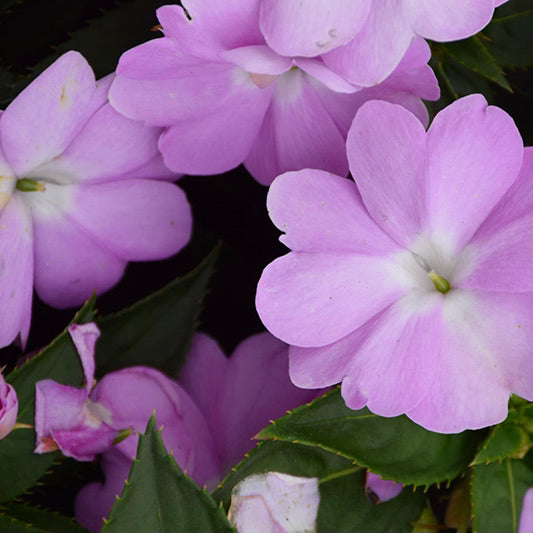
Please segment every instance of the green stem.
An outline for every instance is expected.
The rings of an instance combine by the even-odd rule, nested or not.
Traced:
[[[509,485],[510,501],[511,509],[512,531],[515,532],[517,531],[517,519],[516,506],[514,484],[513,475],[510,458],[506,458],[505,461],[507,480]]]
[[[319,483],[324,483],[336,479],[347,476],[353,473],[356,473],[364,468],[355,464],[354,466],[329,474],[319,479]]]

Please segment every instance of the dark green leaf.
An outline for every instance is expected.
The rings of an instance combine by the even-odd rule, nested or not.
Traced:
[[[236,484],[244,478],[253,474],[271,471],[281,472],[297,476],[323,478],[337,472],[353,471],[354,467],[352,462],[342,457],[318,448],[277,441],[264,441],[250,451],[244,460],[239,463],[223,481],[213,494],[216,501],[221,501],[226,509],[230,506],[231,491]]]
[[[365,409],[355,411],[347,408],[338,388],[279,419],[260,432],[259,437],[263,439],[277,439],[311,445],[317,445],[353,460],[386,478],[417,486],[431,484],[453,479],[463,471],[473,458],[483,433],[468,431],[457,434],[441,434],[427,431],[404,416],[389,418],[380,417]]]
[[[84,375],[79,357],[67,331],[64,331],[48,346],[20,367],[16,369],[7,376],[6,380],[16,388],[19,405],[18,422],[34,425],[35,382],[44,379],[51,379],[64,384],[79,386],[83,384]],[[36,437],[33,429],[16,429],[0,441],[0,501],[7,501],[24,492],[32,486],[45,474],[59,454],[53,453],[39,455],[33,453]],[[84,323],[93,319],[94,298],[91,298],[74,317],[73,323]]]
[[[131,365],[150,365],[168,373],[171,377],[176,375],[184,360],[208,284],[219,250],[217,246],[200,265],[187,275],[172,282],[162,289],[121,312],[101,318],[98,322],[102,333],[97,345],[96,356],[97,372],[101,375]]]
[[[112,507],[109,520],[103,526],[102,533],[125,532],[147,533],[212,532],[220,533],[233,531],[227,520],[223,511],[214,501],[208,493],[200,489],[197,484],[183,473],[172,457],[166,453],[160,432],[156,428],[155,416],[152,416],[147,427],[146,434],[140,436],[137,456],[133,463],[132,468],[121,497]]]
[[[71,519],[56,513],[17,503],[11,503],[0,508],[0,531],[8,531],[11,533],[21,532],[28,533],[39,532],[60,533],[82,533],[88,531]]]
[[[461,65],[510,91],[511,88],[504,76],[501,68],[489,52],[478,36],[475,36],[468,39],[446,43],[442,45],[447,54]]]
[[[506,459],[502,462],[493,462],[487,465],[479,465],[472,468],[472,528],[474,532],[487,533],[516,533],[525,491],[531,486],[533,477],[533,468],[523,460]]]

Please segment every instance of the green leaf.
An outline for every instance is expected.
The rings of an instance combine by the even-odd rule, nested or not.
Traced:
[[[220,533],[233,531],[224,514],[208,493],[200,489],[196,483],[184,474],[171,456],[167,454],[160,433],[156,428],[155,414],[147,424],[146,434],[140,436],[137,454],[121,497],[112,507],[109,520],[103,526],[102,533],[122,533],[132,531],[139,533],[215,532]]]
[[[197,320],[207,288],[219,251],[218,246],[191,272],[182,278],[176,279],[165,287],[117,314],[109,315],[97,320],[102,333],[97,345],[96,356],[97,373],[101,375],[131,365],[149,365],[157,368],[174,377],[183,363]]]
[[[516,458],[522,458],[531,447],[531,437],[523,426],[522,422],[525,418],[529,423],[533,415],[533,404],[520,405],[517,409],[511,409],[507,418],[505,421],[492,428],[490,432],[473,460],[472,465],[476,465],[488,463],[496,460],[500,461],[507,457]]]
[[[264,441],[255,447],[247,454],[245,459],[238,464],[213,493],[214,500],[222,502],[225,508],[229,508],[232,488],[240,481],[249,475],[271,471],[282,472],[296,476],[324,478],[339,472],[354,471],[354,464],[345,458],[318,448],[277,441]]]
[[[11,503],[0,508],[0,531],[8,531],[11,533],[18,533],[19,531],[23,533],[44,532],[54,533],[58,532],[65,533],[83,533],[87,531],[73,520],[57,513],[17,503]]]
[[[472,494],[472,532],[489,533],[516,533],[525,491],[530,487],[533,477],[533,469],[525,460],[505,459],[502,463],[494,462],[487,465],[480,465],[473,467],[471,488]]]
[[[60,383],[76,386],[82,386],[84,377],[83,371],[79,357],[66,329],[50,344],[24,364],[9,374],[6,379],[16,390],[19,403],[18,422],[34,425],[35,382],[44,379],[52,379]],[[16,429],[0,441],[0,501],[7,501],[26,491],[42,477],[59,456],[59,452],[40,455],[33,453],[36,437],[33,429]],[[80,310],[73,319],[72,323],[84,323],[93,319],[94,298],[91,298]]]
[[[441,45],[446,53],[457,62],[472,71],[497,84],[512,93],[512,89],[504,76],[501,68],[489,52],[478,36],[474,36],[464,40],[445,43]]]
[[[271,471],[281,472],[297,476],[318,477],[320,481],[320,503],[317,523],[319,532],[363,531],[367,533],[393,531],[398,533],[411,530],[410,522],[415,520],[421,513],[424,503],[424,497],[421,491],[414,492],[411,488],[406,488],[399,497],[384,503],[376,504],[369,501],[364,491],[365,471],[345,458],[319,448],[277,441],[263,441],[248,453],[246,457],[227,477],[213,494],[214,499],[222,502],[225,507],[229,507],[232,488],[240,481],[249,475]]]
[[[404,416],[389,418],[379,417],[366,409],[352,410],[346,406],[338,388],[277,420],[258,434],[260,439],[276,439],[323,447],[353,460],[385,478],[417,486],[431,484],[453,479],[465,469],[473,458],[483,433],[468,431],[457,434],[441,434],[427,431]]]

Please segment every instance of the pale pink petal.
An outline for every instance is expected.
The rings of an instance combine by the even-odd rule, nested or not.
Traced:
[[[16,97],[3,114],[0,121],[0,138],[8,161],[18,175],[23,175],[35,167],[60,154],[69,144],[89,117],[91,101],[95,90],[94,74],[86,61],[78,52],[70,51],[60,57]]]
[[[270,332],[289,344],[305,347],[326,345],[340,339],[357,328],[400,297],[407,290],[398,284],[392,271],[393,263],[386,257],[378,257],[340,253],[291,253],[277,259],[265,268],[259,282],[256,297],[256,307],[262,321]]]
[[[362,86],[372,86],[382,81],[394,71],[407,50],[414,35],[404,14],[402,3],[395,0],[382,0],[373,4],[367,20],[360,32],[347,44],[332,50],[323,55],[323,59],[330,68],[341,75],[351,83]]]
[[[123,180],[93,185],[81,185],[75,188],[71,206],[65,210],[65,216],[103,248],[122,260],[151,260],[169,257],[184,247],[190,238],[192,222],[190,207],[182,190],[174,184],[162,181],[140,180]]]
[[[458,283],[459,287],[495,291],[530,292],[532,288],[532,259],[533,255],[532,242],[532,175],[533,151],[530,147],[524,151],[523,165],[518,177],[499,202],[483,222],[464,252],[473,266],[471,272]]]
[[[308,75],[322,83],[324,86],[333,91],[341,93],[348,93],[348,94],[356,92],[359,88],[349,83],[341,76],[334,72],[328,67],[323,62],[320,58],[295,58],[294,64],[308,74]]]
[[[259,29],[259,0],[227,0],[223,2],[216,0],[187,0],[182,3],[189,16],[190,20],[178,6],[164,6],[155,11],[166,35],[172,38],[184,49],[193,54],[208,54],[220,49],[230,49],[248,45],[262,44],[264,40]]]
[[[375,497],[379,503],[387,501],[399,495],[403,488],[403,483],[398,483],[392,480],[387,480],[383,479],[377,474],[367,471],[365,486],[365,492],[372,495],[374,500]]]
[[[494,9],[493,0],[471,0],[467,2],[463,0],[425,0],[421,2],[417,0],[405,0],[403,4],[406,15],[410,20],[413,31],[422,37],[436,41],[450,41],[462,39],[475,34],[488,24],[492,17]]]
[[[362,202],[358,191],[353,181],[319,170],[308,169],[286,173],[276,178],[270,187],[267,198],[267,207],[269,215],[276,226],[286,234],[279,238],[287,247],[294,251],[317,252],[353,252],[371,255],[377,255],[392,252],[397,249],[397,245],[371,218]]]
[[[91,427],[90,425],[79,423],[78,425],[64,430],[58,430],[52,429],[51,436],[57,444],[63,455],[74,458],[78,461],[93,461],[97,455],[106,451],[112,446],[113,442],[117,435],[117,431],[102,423],[97,427]]]
[[[33,249],[33,230],[30,212],[15,193],[10,199],[8,204],[0,214],[0,302],[2,302],[3,310],[0,322],[0,347],[8,345],[18,337],[24,346],[29,333],[32,306],[34,258]]]
[[[350,170],[361,194],[364,203],[370,214],[378,225],[401,245],[409,246],[413,236],[421,231],[426,217],[424,206],[426,184],[424,172],[426,135],[423,126],[417,118],[401,106],[391,104],[381,101],[371,101],[364,104],[357,113],[347,137],[347,150]]]
[[[285,74],[276,81],[274,94],[260,130],[245,161],[245,165],[249,172],[262,184],[270,184],[276,175],[286,171],[304,168],[316,168],[326,170],[339,175],[346,175],[348,171],[346,158],[344,137],[324,107],[309,79],[303,72],[296,70]]]
[[[53,181],[57,181],[60,175],[68,176],[69,182],[76,181],[98,181],[114,179],[141,166],[158,154],[157,143],[163,129],[152,127],[147,127],[143,122],[131,120],[119,114],[109,105],[103,105],[89,120],[63,154],[35,169],[29,177],[49,178]]]
[[[531,356],[531,295],[454,290],[445,296],[443,331],[439,366],[436,370],[438,377],[422,402],[406,414],[415,422],[430,430],[445,433],[454,433],[469,429],[477,429],[499,423],[506,418],[508,402],[511,392],[533,400],[533,362]]]
[[[271,87],[261,89],[253,83],[249,75],[237,67],[233,67],[233,78],[231,92],[221,99],[216,108],[199,113],[195,116],[189,116],[173,124],[160,138],[159,147],[166,165],[177,172],[206,175],[224,172],[239,165],[247,156],[256,139],[271,98],[272,91]],[[199,110],[203,105],[200,94],[192,100]]]
[[[314,57],[346,43],[352,39],[366,22],[372,4],[371,0],[338,0],[334,2],[325,2],[321,0],[261,0],[260,27],[268,45],[278,53],[287,56],[295,56]]]
[[[523,498],[522,507],[518,529],[518,533],[533,533],[533,487],[527,490]]]
[[[494,0],[494,6],[497,7],[508,1],[509,0]]]
[[[342,394],[348,407],[359,408],[360,398],[365,396],[368,400],[366,404],[371,411],[381,416],[397,416],[416,406],[425,396],[439,377],[437,373],[442,335],[442,295],[436,291],[426,293],[413,293],[406,296],[375,317],[364,326],[364,335],[360,336],[361,344],[353,353],[353,357],[342,384]],[[355,403],[350,399],[355,393]]]
[[[184,175],[170,170],[164,164],[159,151],[157,154],[144,164],[139,167],[116,178],[117,179],[142,179],[146,178],[155,179],[160,179],[170,181],[176,181]]]
[[[100,334],[99,330],[95,323],[91,322],[86,324],[73,324],[68,327],[68,331],[79,355],[84,371],[85,379],[85,388],[88,395],[91,390],[93,385],[95,368],[94,352],[96,342]]]
[[[275,75],[281,74],[289,69],[292,65],[291,59],[283,57],[277,54],[265,45],[252,45],[228,50],[221,53],[220,57],[225,60],[239,66],[247,72],[252,73]]]
[[[43,301],[57,307],[65,307],[81,305],[95,291],[99,294],[117,283],[123,274],[126,262],[104,248],[69,218],[65,218],[59,209],[50,207],[51,213],[34,211],[35,273],[35,287],[38,294]],[[38,193],[23,193],[27,194],[40,194]]]
[[[523,158],[523,144],[519,133],[511,117],[501,109],[488,105],[483,95],[470,95],[454,102],[436,116],[428,132],[427,209],[431,231],[435,233],[445,235],[458,251],[468,242],[492,209],[515,180],[521,167]]]

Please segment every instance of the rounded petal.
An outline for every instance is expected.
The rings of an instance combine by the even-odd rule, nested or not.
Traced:
[[[371,101],[364,104],[357,113],[347,137],[347,150],[350,170],[361,194],[364,203],[375,222],[397,242],[408,248],[414,235],[421,231],[426,217],[425,208],[425,152],[426,134],[420,121],[403,107],[382,101]]]
[[[414,35],[403,11],[402,3],[395,0],[383,0],[379,2],[373,2],[371,10],[364,26],[350,42],[343,46],[338,47],[326,53],[322,56],[325,63],[333,70],[338,73],[351,83],[361,86],[369,87],[381,82],[393,72],[408,49]]]
[[[267,198],[267,207],[269,215],[276,226],[285,233],[280,239],[287,247],[294,251],[317,252],[353,252],[372,255],[377,255],[395,251],[398,247],[369,216],[353,181],[319,170],[306,169],[301,171],[289,172],[277,177],[270,187]]]
[[[262,184],[270,184],[276,175],[286,171],[304,168],[318,168],[340,175],[346,175],[348,171],[345,150],[344,138],[338,127],[323,105],[308,77],[300,71],[290,71],[276,80],[274,96],[249,154],[245,161],[245,165],[249,172]]]
[[[496,291],[530,292],[532,285],[532,259],[533,255],[532,242],[532,199],[533,149],[527,148],[524,152],[523,164],[518,177],[481,225],[463,253],[469,258],[469,262],[474,264],[467,276],[460,280],[458,287]]]
[[[31,317],[33,289],[34,256],[33,249],[33,228],[30,212],[15,193],[11,198],[4,210],[0,212],[0,301],[2,305],[2,317],[0,321],[0,347],[6,346],[18,337],[24,346],[29,333]]]
[[[323,346],[340,339],[357,328],[400,297],[406,290],[397,283],[392,269],[394,265],[390,258],[340,253],[291,253],[277,259],[265,268],[258,285],[256,297],[256,307],[262,321],[270,332],[289,344],[304,347]]]
[[[100,181],[119,178],[124,174],[136,169],[151,160],[158,152],[157,144],[162,128],[148,127],[142,122],[129,119],[118,113],[109,105],[104,105],[92,116],[69,146],[59,157],[33,170],[27,177],[45,178],[49,177],[53,182],[59,181],[63,175],[67,183],[74,181]]]
[[[186,245],[190,237],[192,225],[192,218],[190,208],[183,191],[174,184],[162,181],[142,180],[123,180],[93,185],[81,185],[75,188],[72,203],[65,214],[79,228],[103,248],[124,261],[161,259],[173,255]]]
[[[518,533],[528,533],[533,531],[533,487],[528,489],[525,493],[522,504],[522,509],[519,522]]]
[[[174,123],[160,138],[159,147],[166,165],[177,172],[206,175],[224,172],[242,163],[256,140],[259,129],[271,97],[271,87],[261,89],[255,85],[248,74],[236,67],[233,73],[235,77],[231,94],[209,113],[203,111]],[[204,105],[199,98],[194,98],[199,110]]]
[[[267,43],[272,49],[284,56],[297,56],[312,57],[317,56],[346,43],[352,39],[365,23],[371,8],[371,0],[338,0],[334,2],[324,2],[320,0],[262,0],[260,12],[260,27]]]
[[[365,494],[370,494],[377,498],[377,502],[380,503],[387,501],[399,495],[403,488],[403,484],[395,482],[396,481],[382,479],[380,476],[367,470],[365,486]]]
[[[443,332],[439,367],[436,380],[424,400],[407,414],[413,421],[432,431],[444,433],[454,433],[469,429],[477,429],[496,424],[506,419],[508,402],[511,392],[520,395],[531,401],[533,397],[533,362],[531,356],[531,295],[456,290],[446,294],[443,318]]]
[[[501,109],[488,105],[483,95],[470,95],[456,101],[437,114],[428,132],[427,140],[428,154],[427,209],[431,229],[434,233],[446,235],[458,252],[468,242],[493,208],[516,179],[522,165],[523,155],[523,146],[520,134],[511,117]]]
[[[406,13],[410,20],[413,31],[422,37],[436,41],[452,41],[466,38],[478,32],[489,23],[492,17],[494,9],[494,0],[472,0],[468,2],[461,0],[425,0],[421,2],[417,0],[405,0],[404,4]]]
[[[60,57],[17,96],[4,112],[0,121],[0,138],[8,161],[18,175],[22,176],[37,166],[52,159],[63,151],[73,139],[89,117],[91,101],[96,88],[94,75],[86,60],[78,52],[70,51]]]
[[[40,298],[48,304],[58,307],[66,307],[80,305],[94,292],[101,293],[113,286],[122,276],[126,263],[96,241],[58,208],[46,202],[39,202],[41,209],[33,209],[34,221],[35,287]],[[25,194],[43,194],[38,192]]]

